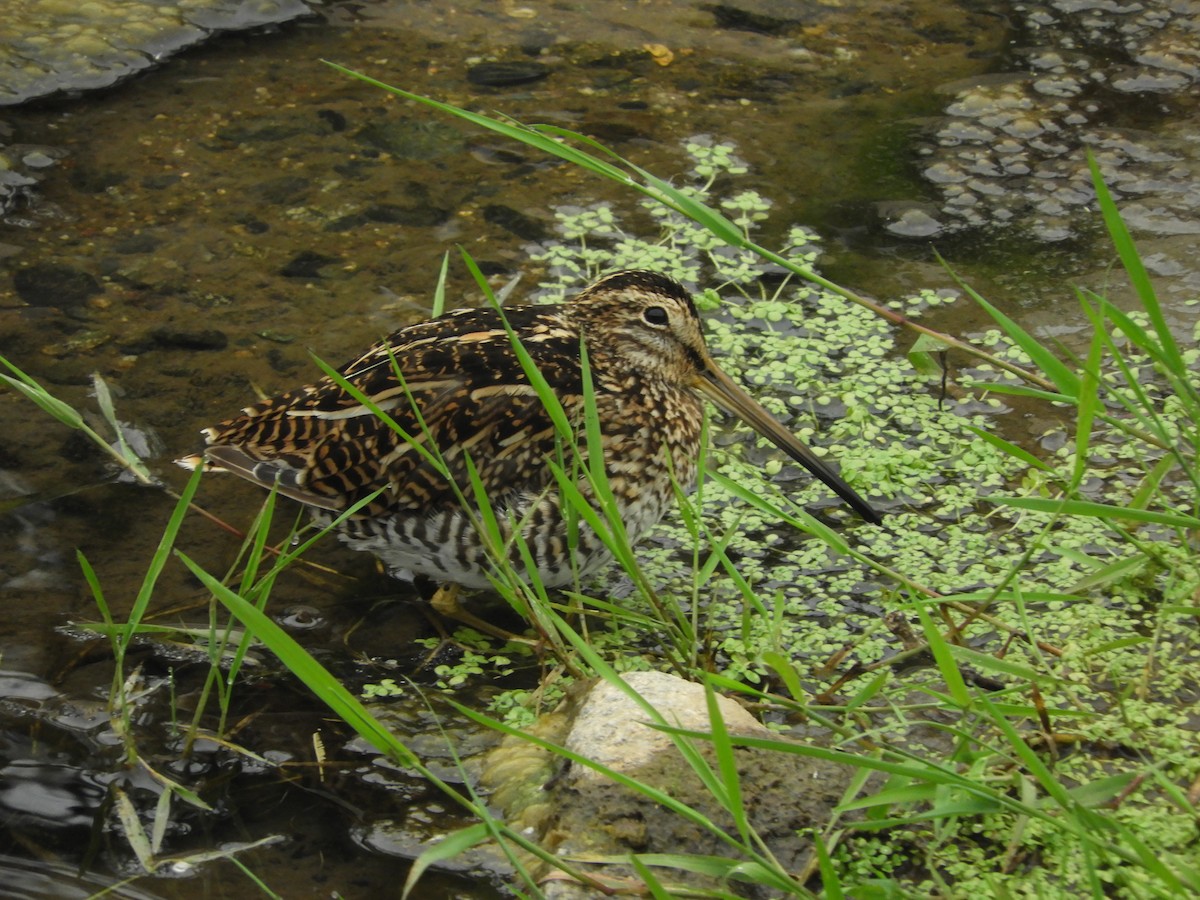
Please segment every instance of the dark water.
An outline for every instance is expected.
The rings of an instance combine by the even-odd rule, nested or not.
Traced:
[[[441,256],[463,245],[499,283],[520,271],[529,290],[540,274],[525,267],[529,244],[551,235],[551,207],[618,197],[610,185],[345,78],[319,62],[329,58],[421,94],[588,133],[662,176],[681,171],[681,141],[699,133],[734,141],[752,169],[745,183],[776,200],[763,239],[769,246],[792,221],[814,226],[831,244],[824,274],[880,298],[951,283],[924,241],[889,233],[880,203],[943,205],[947,197],[925,177],[921,153],[960,80],[1016,65],[1014,41],[1045,42],[1011,17],[966,4],[862,3],[841,6],[760,4],[749,14],[689,4],[588,4],[586,9],[488,4],[442,11],[425,4],[336,5],[325,18],[269,34],[228,36],[106,93],[5,112],[18,141],[66,150],[29,205],[9,213],[0,241],[11,252],[0,280],[0,352],[78,408],[92,408],[90,373],[99,372],[114,389],[119,415],[158,438],[153,470],[177,489],[186,478],[169,460],[196,447],[198,428],[268,392],[310,379],[309,348],[337,362],[386,332],[426,315]],[[115,481],[113,470],[92,448],[12,392],[0,393],[0,576],[5,598],[0,705],[4,854],[46,861],[47,895],[66,896],[81,863],[102,879],[134,874],[137,862],[110,823],[116,787],[150,811],[160,790],[143,770],[125,767],[105,707],[113,671],[107,644],[62,627],[99,616],[74,554],[87,555],[118,618],[129,609],[174,502],[162,492]],[[171,854],[279,835],[287,840],[245,853],[246,864],[280,895],[379,896],[393,891],[404,863],[430,835],[464,824],[417,778],[387,770],[329,721],[322,707],[262,661],[238,696],[234,739],[277,765],[204,743],[182,764],[170,711],[190,712],[208,668],[157,645],[137,650],[144,690],[138,739],[149,761],[220,799],[214,816],[174,806],[167,844]],[[418,602],[394,602],[400,587],[331,542],[312,557],[336,571],[291,573],[277,588],[271,606],[336,673],[360,682],[400,674],[433,683],[411,638],[434,633]],[[995,300],[1021,310],[1032,325],[1071,328],[1056,306],[1066,279],[1087,278],[1105,263],[1087,229],[1049,244],[1020,222],[1008,230],[957,230],[938,241],[938,250]],[[229,863],[216,863],[138,880],[137,888],[161,896],[249,895],[249,881]],[[206,595],[180,566],[171,565],[155,591],[155,620],[174,625],[207,623]],[[231,564],[239,542],[202,519],[186,522],[180,544],[214,573]],[[211,480],[202,503],[244,529],[261,499],[242,485]],[[498,88],[471,83],[472,67],[494,60],[548,67],[542,80]],[[455,715],[403,708],[396,726],[438,759],[450,758],[434,727]],[[1142,232],[1182,297],[1195,275],[1179,258],[1180,229]],[[426,884],[424,896],[490,896],[490,877],[468,864]],[[1155,95],[1162,109],[1138,125],[1165,140],[1195,113],[1184,95]],[[461,266],[453,266],[448,305],[474,304],[478,294]],[[321,732],[333,761],[322,776],[315,766],[311,735]],[[983,321],[968,311],[937,325],[968,332]],[[464,731],[458,750],[481,750],[487,739]],[[537,671],[521,671],[507,683],[536,683]],[[643,48],[665,44],[668,66]]]

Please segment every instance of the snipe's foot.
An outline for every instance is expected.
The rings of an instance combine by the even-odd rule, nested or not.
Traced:
[[[536,646],[541,642],[537,639],[516,634],[493,625],[464,609],[459,600],[461,589],[457,584],[444,584],[439,586],[430,601],[432,608],[442,616],[457,621],[482,633],[487,634],[505,641],[511,641]]]

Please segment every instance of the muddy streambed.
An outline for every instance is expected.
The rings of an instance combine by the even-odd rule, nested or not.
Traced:
[[[1069,338],[1079,330],[1065,285],[1075,278],[1103,287],[1107,262],[1082,180],[1084,143],[1107,163],[1170,305],[1196,294],[1197,168],[1195,72],[1185,64],[1197,36],[1180,13],[1144,16],[920,2],[540,5],[337,4],[270,34],[229,34],[105,92],[2,109],[10,157],[35,163],[37,181],[11,200],[0,226],[0,352],[77,407],[89,409],[92,372],[112,385],[119,416],[145,435],[153,471],[177,489],[186,477],[169,460],[196,447],[198,429],[252,400],[311,378],[310,349],[337,363],[386,332],[426,316],[441,256],[464,245],[499,285],[520,273],[519,294],[533,291],[543,273],[526,265],[530,246],[556,240],[552,207],[631,202],[606,183],[341,76],[319,61],[329,58],[411,91],[587,133],[667,178],[684,167],[683,141],[698,134],[735,142],[749,169],[743,183],[775,201],[762,234],[770,247],[793,222],[808,225],[828,241],[823,274],[881,299],[952,284],[930,249],[1033,328]],[[174,502],[159,491],[123,482],[93,449],[12,392],[0,397],[0,578],[4,594],[0,688],[2,852],[28,894],[58,895],[82,864],[100,881],[137,873],[137,859],[105,822],[114,782],[151,807],[155,784],[129,779],[104,705],[113,670],[108,646],[69,625],[99,618],[75,551],[92,562],[117,617],[128,611]],[[233,739],[264,757],[260,762],[204,741],[183,761],[172,718],[190,715],[208,666],[165,640],[135,650],[146,695],[138,711],[142,751],[173,776],[202,787],[216,814],[175,808],[166,841],[174,854],[281,837],[245,854],[246,865],[281,895],[383,896],[428,838],[467,823],[419,778],[384,765],[266,657],[253,657],[233,710]],[[372,561],[329,542],[311,554],[325,568],[291,572],[276,589],[271,612],[348,684],[404,677],[432,688],[437,664],[414,639],[438,633],[418,598],[378,572]],[[491,743],[430,691],[431,700],[395,703],[393,726],[426,758],[457,779],[451,751],[469,759]],[[159,897],[248,893],[245,876],[227,862],[167,869],[131,888]],[[207,596],[180,566],[168,566],[155,593],[155,616],[172,624],[205,624]],[[426,882],[422,897],[486,897],[501,892],[501,876],[482,858],[465,857]],[[239,527],[247,527],[261,498],[243,484],[208,479],[202,503]],[[205,521],[186,523],[187,551],[214,572],[230,564],[239,542]],[[457,699],[480,705],[501,689],[538,684],[537,663],[476,681]],[[458,264],[450,269],[449,306],[475,304],[479,294]],[[934,323],[951,332],[973,332],[983,318],[961,303]],[[1005,422],[1013,439],[1040,437],[1044,421]],[[313,736],[320,735],[330,760],[318,765]]]

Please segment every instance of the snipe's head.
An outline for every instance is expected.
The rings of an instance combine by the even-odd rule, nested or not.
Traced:
[[[689,293],[677,281],[649,271],[623,271],[604,277],[568,303],[588,342],[589,355],[692,389],[745,422],[818,477],[867,521],[881,522],[879,514],[804,444],[718,367],[708,352],[699,316]]]
[[[570,302],[571,316],[579,323],[588,343],[589,354],[607,364],[620,367],[620,371],[634,371],[678,385],[689,385],[707,353],[700,320],[690,295],[680,283],[656,273],[636,270],[613,273],[597,281]]]

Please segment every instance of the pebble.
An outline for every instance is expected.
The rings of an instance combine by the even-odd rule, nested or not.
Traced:
[[[152,332],[151,336],[156,345],[163,349],[175,349],[209,351],[217,351],[224,350],[228,345],[228,339],[224,332],[216,329],[206,329],[193,331],[181,330],[159,329]]]
[[[547,78],[552,70],[544,64],[532,61],[514,61],[512,62],[485,62],[470,67],[467,72],[467,80],[474,85],[492,87],[504,87],[531,83]]]
[[[97,330],[87,330],[76,334],[67,340],[40,348],[43,354],[56,357],[72,357],[82,353],[90,352],[107,343],[112,339],[112,335],[106,332]]]
[[[432,160],[459,152],[467,144],[462,132],[444,123],[404,120],[380,119],[371,122],[355,133],[355,139],[360,143],[389,154],[397,159],[418,160]]]
[[[301,251],[279,270],[279,274],[285,277],[311,279],[324,277],[325,273],[321,271],[324,267],[342,262],[340,258],[321,254],[314,251]]]
[[[499,204],[487,204],[483,210],[483,217],[485,221],[498,226],[525,240],[534,241],[543,241],[549,233],[543,223],[513,208]]]
[[[362,213],[368,221],[417,227],[432,227],[445,223],[450,217],[449,211],[424,204],[404,205],[393,203],[379,203],[367,207]]]

